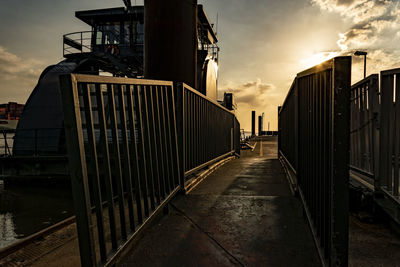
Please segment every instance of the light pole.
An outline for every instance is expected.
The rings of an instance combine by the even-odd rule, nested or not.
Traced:
[[[363,51],[356,51],[354,54],[354,55],[359,56],[364,56],[364,78],[366,78],[366,62],[367,52]]]

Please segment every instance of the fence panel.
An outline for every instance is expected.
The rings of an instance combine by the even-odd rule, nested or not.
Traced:
[[[381,189],[390,195],[396,197],[394,198],[399,204],[399,168],[400,146],[400,69],[395,69],[381,72],[381,104],[380,137],[380,141],[379,182]]]
[[[279,131],[279,139],[278,146],[280,153],[281,157],[285,158],[286,162],[292,171],[296,174],[298,158],[298,99],[297,84],[295,79],[292,85],[285,100],[283,105],[279,109],[278,125]]]
[[[180,148],[182,155],[182,167],[183,177],[187,177],[199,170],[227,156],[239,151],[240,143],[240,125],[236,118],[234,113],[185,84],[178,84],[176,99],[177,97],[178,123],[178,135],[181,143]],[[182,181],[183,184],[187,181]]]
[[[351,57],[338,57],[298,74],[290,91],[279,113],[280,141],[280,155],[296,170],[299,191],[323,264],[330,266],[347,266],[348,260],[348,178],[350,118],[350,91]],[[289,142],[292,146],[284,143]]]
[[[179,191],[179,165],[175,115],[174,88],[172,82],[165,82],[131,79],[82,75],[69,75],[61,77],[64,117],[72,185],[77,221],[82,266],[109,265],[114,264],[125,247],[129,245],[143,225]]]
[[[351,91],[351,102],[350,106],[351,114],[350,139],[350,167],[352,172],[369,183],[373,185],[375,175],[378,169],[378,165],[379,139],[378,122],[380,105],[379,102],[379,79],[378,75],[374,74],[353,85]]]

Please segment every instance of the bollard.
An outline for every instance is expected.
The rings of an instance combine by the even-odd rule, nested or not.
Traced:
[[[261,139],[260,144],[260,157],[263,157],[263,143]]]

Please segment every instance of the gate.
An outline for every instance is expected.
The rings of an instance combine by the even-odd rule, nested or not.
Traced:
[[[279,113],[279,125],[280,135],[279,154],[283,161],[297,177],[298,190],[302,200],[313,234],[323,264],[329,266],[347,266],[348,262],[348,192],[350,113],[350,91],[351,57],[337,57],[298,74]]]

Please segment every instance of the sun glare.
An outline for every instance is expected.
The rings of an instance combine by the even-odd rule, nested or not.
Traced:
[[[320,52],[301,60],[301,64],[303,68],[309,68],[319,64],[330,59],[339,55],[339,52]]]

